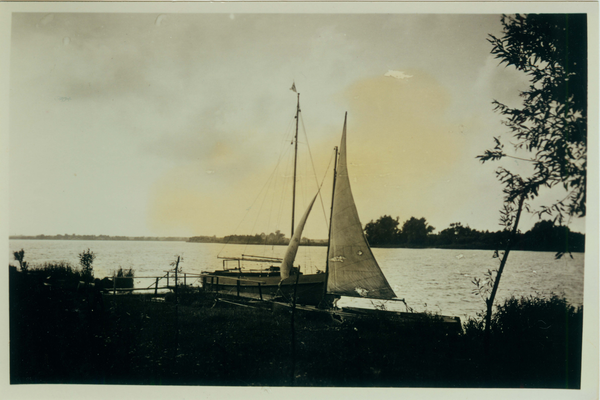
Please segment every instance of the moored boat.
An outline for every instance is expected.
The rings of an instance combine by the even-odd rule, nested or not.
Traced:
[[[362,297],[374,299],[390,300],[397,297],[381,270],[365,238],[351,190],[346,157],[346,139],[347,115],[345,115],[340,146],[335,148],[336,152],[326,267],[325,273],[304,274],[293,264],[304,226],[317,196],[313,198],[293,233],[284,258],[273,258],[254,256],[229,257],[223,259],[223,269],[202,276],[202,286],[211,291],[242,296],[257,297],[263,299],[288,301],[295,297],[297,304],[328,306],[341,296]],[[244,262],[265,263],[269,266],[252,271],[242,269],[240,265]]]
[[[316,197],[310,203],[292,236],[285,255],[282,259],[247,256],[223,259],[223,271],[216,271],[203,277],[203,286],[209,290],[276,301],[280,305],[286,307],[286,303],[298,304],[304,306],[304,311],[332,312],[336,300],[343,296],[383,300],[405,301],[397,297],[378,264],[365,237],[353,197],[348,173],[346,145],[347,114],[345,115],[340,146],[335,148],[336,158],[333,177],[333,186],[325,273],[313,274],[302,274],[300,270],[293,265],[303,229]],[[401,313],[389,311],[348,308],[333,312],[342,313],[346,316],[363,316],[383,313],[388,316],[412,322],[418,317],[417,313]],[[243,271],[240,266],[243,260],[270,264],[268,268],[255,271]],[[446,323],[460,327],[460,319],[456,317],[438,316]],[[228,262],[237,262],[237,268],[227,268]]]
[[[298,224],[295,226],[296,181],[296,170],[298,147],[298,128],[300,113],[300,94],[297,93],[296,121],[294,141],[294,166],[292,200],[291,231],[291,237],[284,258],[244,255],[237,257],[220,257],[223,261],[223,268],[209,273],[203,273],[201,278],[202,286],[205,290],[226,294],[270,300],[290,301],[294,297],[299,304],[310,305],[317,305],[323,302],[326,274],[318,272],[311,274],[307,274],[300,270],[300,266],[294,267],[293,264],[301,239],[304,226],[318,194],[313,199]],[[242,264],[254,264],[255,269],[242,268]],[[296,92],[295,85],[291,89]]]

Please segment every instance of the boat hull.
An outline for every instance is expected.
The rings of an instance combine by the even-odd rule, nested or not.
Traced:
[[[297,304],[306,305],[318,305],[323,298],[326,278],[326,274],[317,274],[299,275],[296,283],[297,276],[294,275],[282,281],[279,274],[237,273],[226,271],[220,271],[210,274],[202,275],[202,286],[205,291],[237,296],[256,298],[267,300],[280,299],[284,301],[292,301],[295,290]]]

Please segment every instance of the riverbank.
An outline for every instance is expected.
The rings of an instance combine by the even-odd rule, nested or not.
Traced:
[[[78,236],[70,237],[67,235],[49,236],[40,235],[36,236],[11,236],[8,240],[41,240],[80,241],[113,241],[136,242],[179,242],[203,244],[253,245],[260,245],[260,243],[248,241],[230,242],[222,238],[210,239],[202,239],[182,237],[132,237],[110,236]],[[371,248],[399,249],[437,249],[460,250],[484,250],[495,251],[497,248],[497,243],[478,243],[438,244],[433,245],[407,244],[380,244],[372,245]],[[518,243],[513,247],[513,251],[558,252],[554,247],[522,245]],[[327,240],[304,240],[301,244],[301,246],[327,247]],[[585,250],[583,234],[578,241],[579,244],[570,248],[570,253],[584,253]],[[276,246],[287,247],[287,241],[282,243],[270,244],[270,246]]]
[[[509,303],[494,318],[491,353],[487,357],[483,348],[482,326],[475,320],[465,321],[463,332],[448,332],[433,315],[410,325],[397,324],[387,318],[366,318],[338,321],[296,314],[292,339],[291,313],[233,306],[195,288],[181,294],[178,304],[173,301],[157,301],[146,295],[117,295],[32,284],[24,273],[13,271],[10,277],[11,384],[55,383],[250,386],[486,387],[578,388],[580,375],[582,311],[574,309],[560,299],[532,299],[523,303]]]

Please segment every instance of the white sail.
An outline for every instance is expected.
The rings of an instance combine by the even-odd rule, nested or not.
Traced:
[[[383,274],[374,257],[364,235],[351,190],[346,161],[346,120],[345,118],[339,155],[331,221],[331,230],[329,242],[327,292],[331,294],[382,299],[390,299],[396,296]]]
[[[301,239],[303,230],[308,216],[317,197],[318,193],[317,193],[309,205],[297,226],[294,234],[291,239],[280,267],[281,280],[288,278],[293,265]]]

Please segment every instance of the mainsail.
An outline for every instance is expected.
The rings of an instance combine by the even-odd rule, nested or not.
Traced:
[[[317,197],[318,193],[317,193],[307,208],[296,229],[291,239],[280,267],[281,280],[288,278],[294,262],[301,239],[302,234],[306,221],[314,203]]]
[[[379,267],[364,236],[351,190],[346,161],[346,118],[345,118],[339,156],[331,220],[331,231],[329,240],[327,293],[346,296],[390,299],[396,296]]]

